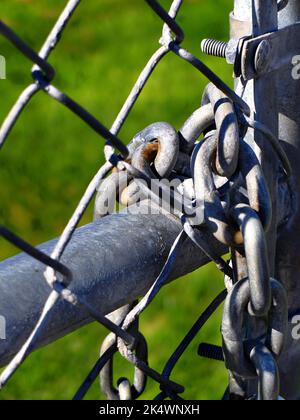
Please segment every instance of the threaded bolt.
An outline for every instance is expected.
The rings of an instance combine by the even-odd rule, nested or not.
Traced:
[[[226,51],[228,47],[228,43],[226,42],[221,41],[212,39],[204,39],[201,43],[201,48],[202,52],[208,55],[222,58],[226,58]]]
[[[198,355],[202,357],[207,358],[211,360],[215,360],[218,361],[223,362],[224,360],[223,352],[221,347],[205,343],[201,343],[198,350]]]

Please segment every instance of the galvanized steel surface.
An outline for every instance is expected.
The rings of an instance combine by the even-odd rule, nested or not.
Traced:
[[[1,21],[0,32],[35,64],[31,73],[35,82],[23,92],[0,129],[0,146],[4,142],[26,105],[37,92],[43,91],[68,108],[106,140],[104,151],[107,162],[94,177],[58,241],[48,243],[37,250],[4,228],[0,229],[2,236],[39,262],[34,262],[27,256],[21,255],[0,264],[0,311],[8,314],[8,328],[22,333],[11,334],[9,340],[0,346],[0,364],[10,362],[0,377],[0,387],[4,386],[32,350],[94,319],[111,331],[102,348],[99,359],[76,394],[75,399],[82,399],[99,373],[102,389],[109,399],[136,399],[142,395],[148,376],[159,383],[161,392],[155,399],[179,399],[184,387],[170,379],[173,368],[206,321],[225,299],[222,329],[224,360],[230,372],[229,396],[233,399],[252,399],[246,380],[254,379],[254,399],[279,399],[280,385],[278,361],[288,336],[288,297],[285,288],[274,278],[277,225],[285,226],[288,210],[284,206],[293,169],[286,151],[280,144],[277,134],[276,95],[271,95],[264,103],[259,101],[264,88],[274,87],[275,83],[271,75],[261,75],[268,57],[261,43],[256,53],[256,79],[250,83],[255,93],[238,78],[236,92],[230,88],[198,58],[182,47],[185,35],[175,19],[183,1],[174,0],[168,13],[157,0],[145,0],[164,23],[161,45],[148,62],[110,130],[105,127],[83,107],[51,84],[56,74],[48,59],[80,1],[69,2],[38,55]],[[190,330],[161,373],[149,366],[147,344],[139,329],[139,318],[167,282],[206,263],[212,259],[226,276],[227,289],[218,296]],[[211,82],[205,90],[201,107],[194,112],[179,131],[165,122],[155,123],[138,133],[127,147],[117,136],[147,81],[161,59],[169,52],[188,62]],[[239,32],[252,26],[254,37],[277,29],[277,15],[290,7],[292,1],[256,0],[252,3],[236,0],[233,18],[237,29],[241,21],[248,21]],[[148,209],[158,206],[159,215],[108,215],[114,207],[106,208],[106,202],[111,200],[140,209],[138,192],[142,192],[143,206]],[[113,356],[117,351],[136,368],[134,383],[125,378],[113,385]],[[97,189],[94,224],[75,230]],[[235,61],[241,60],[240,69],[249,63],[243,52],[246,42],[237,45]],[[204,355],[221,359],[218,349],[206,345]],[[180,182],[177,190],[158,182],[162,180]],[[231,264],[221,258],[229,248],[232,255]],[[171,215],[166,213],[166,197],[171,198]],[[14,312],[9,306],[15,300],[18,306]],[[129,240],[132,252],[126,252]],[[117,192],[112,196],[111,187]]]

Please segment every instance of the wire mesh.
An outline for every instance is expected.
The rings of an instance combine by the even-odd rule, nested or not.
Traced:
[[[70,20],[82,1],[70,0],[67,4],[39,52],[36,52],[10,28],[0,20],[0,33],[33,63],[32,71],[33,83],[22,92],[0,128],[0,148],[4,144],[14,126],[33,97],[41,91],[67,108],[100,136],[104,141],[104,152],[106,163],[100,168],[89,184],[73,214],[49,257],[3,227],[0,227],[0,235],[20,249],[45,265],[44,278],[52,289],[39,320],[27,341],[9,364],[0,377],[0,387],[3,387],[31,352],[37,340],[51,316],[51,311],[61,298],[73,305],[84,306],[93,318],[112,332],[99,359],[76,394],[74,399],[81,399],[85,396],[94,380],[101,372],[102,386],[118,399],[122,399],[122,395],[130,395],[133,400],[141,396],[145,387],[145,378],[149,377],[159,383],[162,391],[156,399],[179,399],[185,387],[170,380],[173,369],[191,342],[205,323],[226,298],[227,291],[222,292],[207,309],[188,333],[167,363],[162,374],[149,366],[143,337],[138,330],[138,318],[154,299],[168,279],[179,251],[188,237],[209,256],[226,276],[233,279],[233,271],[231,266],[213,253],[201,235],[191,225],[188,218],[182,215],[181,219],[183,228],[170,251],[169,256],[158,278],[146,295],[126,312],[121,323],[117,325],[100,314],[89,303],[69,289],[72,279],[72,272],[60,261],[71,239],[74,232],[95,194],[99,185],[114,168],[120,171],[125,169],[135,179],[145,179],[148,191],[152,178],[129,163],[127,158],[131,156],[130,150],[118,136],[120,131],[151,75],[164,57],[170,52],[194,67],[205,77],[230,101],[239,116],[239,123],[245,128],[251,127],[263,132],[275,148],[286,170],[287,175],[291,174],[289,162],[270,130],[252,118],[250,109],[246,102],[239,96],[199,59],[182,47],[185,36],[183,30],[175,20],[184,0],[174,0],[168,12],[155,0],[145,0],[151,9],[163,22],[162,36],[159,41],[160,45],[144,67],[129,95],[110,129],[106,128],[100,121],[79,103],[54,86],[55,72],[49,61],[52,52],[57,48]],[[112,380],[106,369],[117,350],[130,363],[135,367],[135,385],[126,384],[115,391],[111,385]],[[161,196],[155,198],[162,204]],[[191,207],[196,203],[190,199]],[[218,353],[218,349],[212,349],[214,353]],[[204,144],[211,144],[210,140]],[[205,354],[209,353],[206,347]]]

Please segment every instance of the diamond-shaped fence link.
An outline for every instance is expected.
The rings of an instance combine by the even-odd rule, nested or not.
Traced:
[[[268,314],[272,305],[285,305],[284,292],[275,281],[271,282],[265,261],[266,257],[264,230],[268,225],[270,216],[270,202],[260,165],[252,149],[243,139],[243,134],[250,128],[261,131],[274,148],[288,177],[291,171],[288,159],[271,130],[255,120],[247,103],[200,60],[183,47],[184,32],[175,19],[184,0],[174,0],[168,12],[155,0],[145,1],[163,22],[163,30],[160,45],[142,71],[111,128],[106,128],[101,122],[79,103],[54,86],[55,70],[50,63],[51,53],[56,48],[81,0],[70,0],[57,21],[40,51],[36,52],[9,27],[0,20],[0,33],[33,63],[32,74],[34,82],[23,91],[0,128],[0,148],[4,144],[15,124],[34,95],[43,92],[69,109],[103,139],[106,162],[98,171],[92,179],[49,257],[4,227],[0,227],[1,236],[32,257],[45,265],[44,277],[52,290],[35,327],[27,341],[0,376],[0,387],[3,387],[31,352],[51,315],[51,311],[61,298],[73,306],[83,306],[91,316],[111,332],[103,345],[99,359],[76,394],[75,399],[82,399],[100,373],[102,390],[111,399],[135,399],[141,396],[145,388],[147,376],[160,384],[161,392],[155,399],[181,399],[180,395],[184,390],[183,386],[170,379],[173,369],[199,331],[226,298],[226,309],[222,329],[225,346],[224,354],[228,368],[236,374],[257,377],[261,364],[262,354],[266,349],[268,360],[276,367],[276,359],[282,349],[283,341],[276,345],[272,336],[272,323],[265,341],[245,350],[240,342],[242,324],[236,338],[232,331],[232,320],[235,314],[237,300],[242,320],[249,301],[256,317]],[[195,224],[181,207],[177,213],[182,223],[182,229],[171,249],[167,260],[159,276],[147,294],[138,302],[121,309],[121,321],[118,325],[102,315],[86,301],[69,289],[73,274],[60,260],[75,230],[101,183],[113,169],[110,181],[114,173],[127,173],[132,181],[131,185],[137,186],[163,208],[164,204],[163,192],[170,194],[175,208],[183,197],[188,203],[187,207],[194,210],[204,202],[204,221]],[[180,249],[188,238],[204,251],[226,276],[229,291],[222,292],[199,318],[167,362],[161,374],[148,365],[147,343],[138,328],[138,318],[153,300],[169,277]],[[154,125],[139,134],[128,147],[118,138],[118,134],[151,75],[162,59],[169,53],[174,54],[194,67],[211,82],[205,92],[203,106],[194,113],[178,133],[173,133],[170,127]],[[245,282],[237,282],[231,265],[215,254],[209,245],[209,235],[213,235],[221,242],[234,249],[244,245],[250,278]],[[120,381],[116,390],[113,385],[112,376],[113,355],[118,352],[135,367],[135,378],[133,386],[126,380]],[[174,176],[174,170],[185,188],[191,178],[194,183],[191,194],[171,190],[160,185],[155,194],[150,187],[159,178]],[[166,156],[174,161],[168,171],[167,164],[161,156],[161,165],[153,163],[153,155],[163,155],[164,149],[163,136],[173,138],[174,150],[166,148]],[[205,345],[198,350],[202,355],[223,360],[221,349]],[[279,320],[274,314],[274,329],[280,325],[283,338],[285,334],[285,313],[283,309]],[[249,238],[249,228],[253,224],[259,233],[255,245]],[[215,174],[227,179],[226,183],[216,187]],[[257,259],[261,261],[261,272],[251,270]],[[275,389],[272,397],[276,397],[276,372],[272,383],[267,386]],[[247,198],[238,190],[244,186],[249,194]],[[204,131],[206,141],[195,143]],[[254,261],[251,252],[255,248],[259,254]],[[254,174],[251,179],[248,175],[249,167],[254,168]],[[251,353],[252,364],[246,359],[245,352]],[[278,7],[283,8],[287,2],[280,1]],[[103,217],[96,210],[96,217]],[[224,209],[225,201],[229,207]]]

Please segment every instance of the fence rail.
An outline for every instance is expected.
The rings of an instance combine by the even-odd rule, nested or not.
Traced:
[[[63,264],[69,267],[74,274],[72,288],[78,296],[85,296],[87,301],[105,315],[141,296],[148,290],[161,270],[173,243],[180,230],[180,223],[173,217],[167,216],[118,214],[110,216],[76,231],[62,259]],[[1,313],[7,319],[7,339],[0,342],[0,366],[4,365],[14,356],[30,334],[41,312],[50,290],[46,282],[41,281],[44,266],[24,253],[0,263],[0,301]],[[37,342],[36,346],[50,342],[93,320],[86,310],[73,307],[66,302],[60,302],[52,315],[51,321]],[[190,243],[182,252],[182,259],[176,264],[170,280],[190,272],[208,262],[207,256]],[[49,254],[57,239],[39,247],[45,254]],[[220,255],[227,249],[215,242],[215,250]],[[132,245],[132,252],[128,255],[127,248],[128,240]],[[104,266],[101,261],[108,261]]]
[[[8,339],[0,344],[0,364],[9,363],[0,378],[0,387],[4,386],[33,350],[94,319],[111,331],[102,348],[102,355],[76,394],[75,399],[83,398],[96,375],[100,374],[103,390],[110,399],[135,399],[142,395],[148,376],[159,383],[162,391],[156,399],[179,399],[185,388],[170,379],[173,368],[201,327],[218,306],[226,299],[222,328],[224,361],[230,372],[229,392],[232,398],[248,398],[252,396],[251,386],[255,383],[257,399],[277,399],[279,394],[279,360],[288,336],[287,287],[272,279],[278,268],[275,261],[278,222],[284,224],[288,216],[284,203],[295,167],[291,154],[278,140],[277,123],[277,96],[272,94],[262,100],[265,89],[276,92],[277,84],[273,76],[262,72],[269,55],[264,43],[259,44],[256,51],[255,79],[243,80],[243,68],[250,63],[242,60],[247,38],[234,42],[232,52],[235,64],[236,90],[230,88],[198,58],[183,47],[185,35],[175,18],[184,0],[174,0],[168,13],[156,0],[145,1],[164,23],[161,45],[147,63],[110,130],[76,101],[54,86],[55,72],[49,60],[81,0],[70,0],[38,54],[10,28],[0,20],[0,33],[33,63],[32,74],[34,82],[23,91],[0,129],[0,148],[4,144],[18,119],[34,95],[42,91],[66,107],[103,138],[106,162],[92,179],[61,236],[37,249],[1,226],[0,234],[27,254],[10,259],[0,264],[0,305],[2,314],[7,317]],[[146,343],[138,328],[138,318],[168,281],[202,266],[209,261],[214,261],[226,277],[227,290],[219,295],[195,324],[167,363],[161,374],[148,365]],[[178,132],[165,123],[154,124],[138,134],[127,147],[119,138],[118,134],[153,71],[167,53],[172,53],[192,66],[211,82],[205,90],[202,105]],[[257,0],[253,2],[236,0],[234,16],[238,33],[252,26],[253,38],[278,28],[278,13],[288,14],[295,5],[294,1]],[[106,182],[116,183],[122,200],[129,204],[137,188],[159,206],[161,215],[127,214],[109,216],[101,210],[110,193]],[[118,389],[112,388],[111,365],[116,351],[135,367],[135,380],[132,386],[127,379],[121,382]],[[100,185],[94,217],[102,219],[77,231],[77,226]],[[174,191],[158,182],[162,178],[179,180],[182,190]],[[205,355],[220,360],[221,349],[205,345]],[[129,175],[130,183],[122,192],[115,173]],[[171,198],[173,215],[165,214],[165,193]],[[221,257],[229,248],[233,257],[230,265]],[[203,219],[192,218],[188,211],[203,212]],[[239,25],[238,16],[248,23]],[[196,143],[203,132],[204,141]],[[131,245],[130,256],[127,251],[128,241]],[[273,369],[266,372],[266,364]],[[245,326],[249,333],[244,337]],[[118,309],[113,315],[105,315]]]

